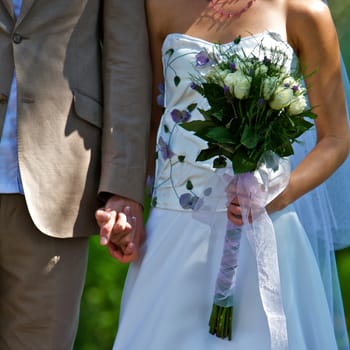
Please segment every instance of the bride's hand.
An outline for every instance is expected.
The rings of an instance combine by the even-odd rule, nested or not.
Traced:
[[[140,255],[140,250],[142,246],[145,239],[145,230],[143,220],[143,212],[140,205],[136,208],[130,209],[125,213],[124,217],[121,221],[126,221],[126,225],[131,225],[131,227],[126,234],[123,235],[115,226],[113,231],[111,233],[108,247],[111,256],[123,263],[129,263],[138,259]],[[124,215],[121,212],[120,215]]]
[[[237,196],[235,196],[228,205],[227,210],[227,216],[230,221],[237,226],[241,226],[243,225],[242,210],[238,200]],[[250,224],[252,221],[251,212],[249,212],[248,218]]]

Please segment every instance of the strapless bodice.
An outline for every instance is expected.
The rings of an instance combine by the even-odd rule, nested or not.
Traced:
[[[206,143],[191,132],[186,131],[179,125],[178,120],[190,118],[192,120],[203,118],[198,108],[205,109],[209,107],[206,99],[191,87],[194,77],[207,72],[210,66],[197,67],[196,60],[197,54],[203,51],[217,55],[222,51],[234,49],[247,55],[253,55],[263,60],[266,50],[280,50],[284,52],[287,58],[285,65],[286,70],[290,70],[296,63],[296,57],[291,46],[277,33],[264,32],[259,34],[243,37],[238,44],[234,40],[228,43],[216,44],[184,34],[173,33],[168,35],[163,43],[162,52],[164,83],[164,110],[159,127],[157,141],[157,154],[155,183],[153,197],[153,205],[161,208],[181,210],[190,210],[207,189],[208,182],[215,171],[212,166],[212,160],[201,162],[195,160],[201,149],[206,148]],[[196,102],[197,108],[192,110],[190,106]],[[260,50],[263,45],[265,51]]]

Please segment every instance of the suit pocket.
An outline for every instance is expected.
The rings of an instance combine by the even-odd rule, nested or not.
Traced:
[[[73,93],[73,97],[74,109],[78,117],[99,128],[102,128],[102,105],[92,98],[81,93],[74,89]]]

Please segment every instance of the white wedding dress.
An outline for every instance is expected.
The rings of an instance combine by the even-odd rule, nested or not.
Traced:
[[[113,350],[271,350],[269,328],[259,292],[256,258],[246,237],[242,236],[239,254],[233,323],[233,341],[224,340],[208,333],[208,323],[214,294],[215,284],[221,257],[226,224],[226,214],[224,208],[219,208],[210,219],[216,222],[215,230],[211,230],[210,226],[193,217],[192,207],[196,198],[203,194],[214,171],[210,162],[195,162],[198,152],[206,146],[204,142],[175,123],[171,111],[185,111],[191,103],[196,102],[201,108],[207,108],[206,101],[191,86],[191,74],[197,74],[195,57],[202,49],[211,52],[218,46],[204,40],[181,34],[169,34],[163,45],[163,59],[165,83],[165,109],[158,132],[158,153],[153,202],[154,206],[147,223],[147,236],[142,257],[138,262],[131,264],[126,281],[122,300],[119,327]],[[284,347],[293,350],[334,350],[338,348],[323,283],[310,241],[293,205],[282,211],[271,215],[276,235],[281,294],[287,325],[288,344]],[[267,32],[243,38],[238,45],[251,55],[261,42],[266,47],[278,47],[289,55],[286,69],[296,63],[296,58],[291,47],[277,34]],[[202,117],[195,109],[191,114],[191,120]],[[224,49],[236,44],[232,42],[220,46]],[[346,344],[338,349],[349,349]]]

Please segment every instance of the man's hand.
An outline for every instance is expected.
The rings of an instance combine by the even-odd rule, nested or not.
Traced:
[[[143,210],[141,204],[126,198],[114,195],[107,202],[104,208],[97,210],[95,216],[100,229],[100,241],[101,245],[107,246],[111,256],[123,263],[128,263],[136,260],[139,256],[141,247],[145,237],[143,218]]]

